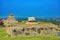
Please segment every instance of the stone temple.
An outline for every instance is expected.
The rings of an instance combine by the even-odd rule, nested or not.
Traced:
[[[36,19],[33,17],[29,17],[27,22],[19,22],[15,20],[14,15],[10,14],[6,22],[7,22],[5,26],[6,26],[6,30],[7,34],[12,36],[16,36],[29,35],[57,35],[57,30],[58,26],[54,24],[45,22],[36,22]]]

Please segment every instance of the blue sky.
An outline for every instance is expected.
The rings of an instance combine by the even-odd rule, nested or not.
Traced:
[[[12,13],[13,14],[16,16],[30,17],[31,16],[37,17],[40,16],[49,17],[53,17],[60,16],[60,2],[59,4],[60,1],[58,0],[0,0],[0,16],[7,16]]]

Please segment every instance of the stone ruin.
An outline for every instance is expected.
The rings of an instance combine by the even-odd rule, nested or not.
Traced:
[[[37,24],[35,17],[29,17],[27,22],[25,23],[28,24]]]
[[[39,23],[35,21],[37,20],[33,17],[28,18],[28,21],[26,22],[20,22],[16,21],[13,15],[12,14],[10,15],[9,16],[7,20],[6,29],[7,34],[11,36],[19,36],[24,35],[22,36],[27,35],[57,35],[57,30],[58,26],[54,24],[50,23],[40,22]]]

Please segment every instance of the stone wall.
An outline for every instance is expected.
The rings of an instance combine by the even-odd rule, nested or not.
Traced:
[[[19,35],[17,36],[22,35],[56,35],[57,34],[57,30],[55,28],[51,27],[7,27],[8,34],[12,36],[15,36]]]

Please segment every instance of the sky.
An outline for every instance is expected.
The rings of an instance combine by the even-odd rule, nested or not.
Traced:
[[[36,17],[42,17],[40,16],[47,17],[53,17],[60,16],[60,1],[58,0],[0,0],[0,17],[4,16],[8,16],[10,14],[14,14],[14,16],[30,17],[33,16]]]

